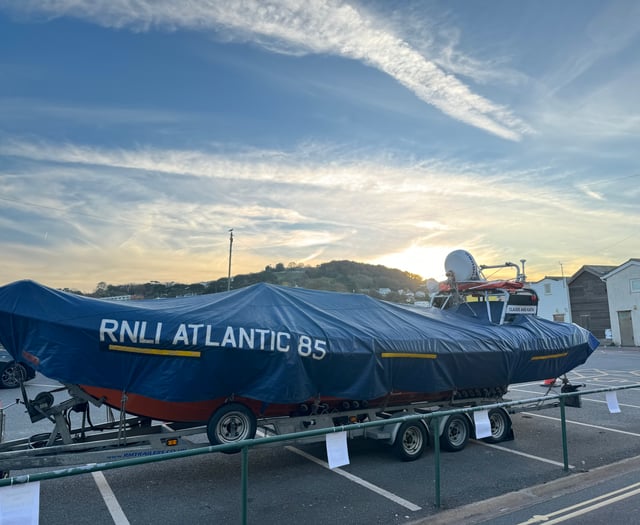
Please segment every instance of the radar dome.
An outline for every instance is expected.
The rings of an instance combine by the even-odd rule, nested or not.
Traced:
[[[472,255],[468,252],[464,250],[455,250],[447,255],[445,262],[445,272],[452,272],[457,282],[458,281],[467,281],[480,280],[480,274],[478,266]]]

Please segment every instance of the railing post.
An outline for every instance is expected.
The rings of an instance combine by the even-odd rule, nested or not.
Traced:
[[[242,525],[247,525],[247,519],[248,509],[247,510],[248,501],[248,446],[244,446],[241,450],[242,454],[241,477],[242,516],[241,521]]]
[[[435,507],[439,510],[441,505],[440,486],[440,430],[440,416],[435,416],[431,422],[431,426],[433,439],[434,455],[434,466],[435,470],[434,474],[435,490]]]
[[[568,473],[569,469],[568,452],[567,437],[566,425],[565,406],[565,399],[562,395],[560,398],[560,406],[561,422],[562,436],[563,458],[564,463],[563,470]]]

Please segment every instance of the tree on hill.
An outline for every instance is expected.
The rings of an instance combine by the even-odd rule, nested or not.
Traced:
[[[261,272],[237,275],[232,277],[231,288],[236,289],[263,282],[287,286],[330,291],[364,293],[377,297],[382,297],[381,290],[391,290],[388,294],[384,295],[384,299],[399,302],[409,302],[412,296],[407,292],[426,291],[424,279],[417,275],[379,265],[374,265],[343,260],[324,263],[312,268],[291,262],[286,266],[280,262],[273,266],[269,265]],[[89,295],[96,297],[109,297],[127,295],[144,298],[178,297],[182,296],[226,291],[229,286],[228,278],[224,277],[205,284],[200,283],[190,284],[150,282],[143,284],[112,285],[102,282],[97,285],[95,292]]]

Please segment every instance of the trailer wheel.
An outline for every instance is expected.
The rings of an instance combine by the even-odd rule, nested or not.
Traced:
[[[237,403],[230,403],[222,406],[213,414],[208,423],[207,428],[207,435],[211,445],[234,443],[247,439],[254,439],[257,427],[255,415],[244,405]],[[241,449],[226,450],[225,453],[236,453]]]
[[[456,452],[462,450],[466,445],[468,441],[470,433],[470,427],[468,419],[462,415],[455,415],[448,417],[444,425],[443,431],[440,437],[440,446],[445,450],[452,452]]]
[[[506,411],[500,408],[490,409],[488,413],[491,429],[491,435],[482,440],[488,443],[498,443],[507,440],[510,434],[511,428],[511,419]]]
[[[424,426],[420,421],[414,422],[405,422],[400,426],[392,447],[393,451],[400,460],[404,461],[413,461],[419,459],[422,455],[428,443],[428,435]]]

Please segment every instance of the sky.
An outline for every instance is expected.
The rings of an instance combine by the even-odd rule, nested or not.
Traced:
[[[373,0],[358,2],[331,0],[189,0],[0,0],[0,284],[28,278],[49,286],[92,292],[98,283],[203,282],[228,276],[230,232],[233,228],[232,274],[257,272],[277,263],[315,265],[337,259],[383,265],[442,280],[446,254],[455,249],[467,249],[481,265],[525,260],[528,279],[573,274],[586,264],[620,264],[640,254],[640,2],[633,0],[485,0]]]

